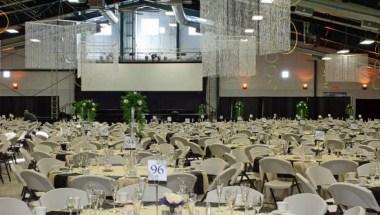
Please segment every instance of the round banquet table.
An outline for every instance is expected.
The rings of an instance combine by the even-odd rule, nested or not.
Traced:
[[[137,183],[139,177],[147,177],[148,173],[147,166],[136,166],[136,176],[130,177],[126,176],[125,167],[123,166],[113,166],[107,171],[104,166],[90,166],[87,171],[89,172],[84,172],[83,169],[75,168],[71,171],[63,171],[57,170],[55,171],[51,171],[48,175],[49,180],[55,188],[59,188],[70,187],[72,179],[77,176],[84,175],[106,176],[112,178],[117,179],[122,187]],[[209,185],[208,175],[204,171],[198,170],[192,170],[188,168],[182,168],[184,169],[168,167],[168,175],[175,173],[180,173],[182,172],[189,173],[197,177],[193,192],[197,194],[203,194],[206,192]]]

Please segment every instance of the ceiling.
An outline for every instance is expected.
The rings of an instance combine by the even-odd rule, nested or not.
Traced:
[[[318,50],[325,52],[346,48],[350,48],[353,52],[368,53],[371,58],[380,60],[380,40],[379,29],[373,28],[367,28],[362,26],[362,21],[366,20],[379,25],[380,29],[380,0],[291,0],[294,2],[300,2],[296,6],[292,6],[292,20],[297,28],[299,46],[307,49]],[[9,0],[0,2],[0,9],[8,15],[10,28],[14,28],[20,31],[20,34],[11,34],[7,32],[0,34],[0,40],[3,40],[2,45],[6,44],[10,45],[14,41],[23,39],[23,27],[25,22],[44,19],[62,17],[66,19],[79,20],[84,20],[102,15],[97,9],[86,4],[70,4],[66,1],[54,0]],[[120,4],[119,8],[127,8],[137,4],[146,4],[160,6],[161,0],[127,0],[123,1],[119,0],[107,0],[108,6],[112,8],[115,2]],[[185,0],[184,6],[191,11],[195,11],[195,14],[199,14],[199,0]],[[359,42],[366,38],[376,40],[376,43],[371,45],[359,45]],[[3,15],[0,19],[0,26],[7,26],[7,20]],[[296,40],[296,32],[293,28],[292,38]],[[312,11],[304,13],[299,11],[304,8]]]

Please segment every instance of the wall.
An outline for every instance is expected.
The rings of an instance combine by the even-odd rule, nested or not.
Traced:
[[[114,64],[102,64],[87,64],[82,72],[82,91],[153,91],[202,91],[202,69],[201,64],[185,63],[146,63],[124,64],[118,64],[118,70],[114,70]]]
[[[270,57],[261,56],[257,58],[257,75],[250,78],[220,78],[220,97],[250,97],[265,96],[269,97],[296,96],[312,96],[313,94],[314,62],[311,56],[296,52],[294,54],[288,55],[277,54],[269,56]],[[281,79],[281,70],[288,70],[291,76],[287,79]],[[248,83],[248,90],[241,90],[241,83]],[[309,87],[308,90],[302,90],[302,83],[307,83]]]
[[[222,78],[220,82],[220,97],[296,97],[313,96],[314,86],[314,58],[310,55],[299,52],[295,52],[290,55],[279,55],[276,64],[268,63],[277,56],[273,55],[268,58],[264,57],[258,57],[257,62],[257,75],[251,78],[234,78],[228,79]],[[376,99],[380,99],[380,80],[373,77],[367,79],[362,81],[369,84],[368,90],[362,90],[360,83],[326,83],[324,80],[324,62],[317,59],[317,96],[325,96],[325,92],[336,93],[344,93],[354,99],[359,98]],[[290,79],[281,79],[281,70],[288,70],[290,73]],[[248,90],[241,90],[241,84],[246,81],[249,86]],[[308,83],[308,90],[302,90],[302,83]]]
[[[6,78],[0,77],[0,96],[45,96],[58,95],[60,99],[60,106],[62,106],[73,101],[74,97],[74,88],[75,74],[71,72],[54,72],[53,74],[50,72],[29,72],[17,70],[11,72],[11,78]],[[13,91],[12,84],[14,83],[18,83],[18,89]],[[60,81],[57,86],[55,86],[56,80]],[[56,87],[58,87],[56,93],[55,91]]]

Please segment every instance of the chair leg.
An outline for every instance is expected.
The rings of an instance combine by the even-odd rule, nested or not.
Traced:
[[[2,176],[2,172],[1,163],[0,164],[0,179],[2,182],[2,184],[4,184],[4,180]]]
[[[10,166],[10,165],[7,161],[6,159],[4,162],[6,171],[8,176],[9,182],[11,182],[10,171],[9,172]]]
[[[277,201],[274,194],[273,190],[270,188],[269,189],[271,194],[274,201],[274,204],[277,210],[277,204],[276,203]]]

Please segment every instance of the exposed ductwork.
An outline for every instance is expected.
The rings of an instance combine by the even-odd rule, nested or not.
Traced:
[[[203,23],[204,21],[204,20],[198,17],[191,16],[187,16],[185,13],[182,2],[174,2],[174,0],[171,4],[171,6],[176,18],[176,20],[179,24],[196,28],[196,32],[200,32],[200,23]]]

